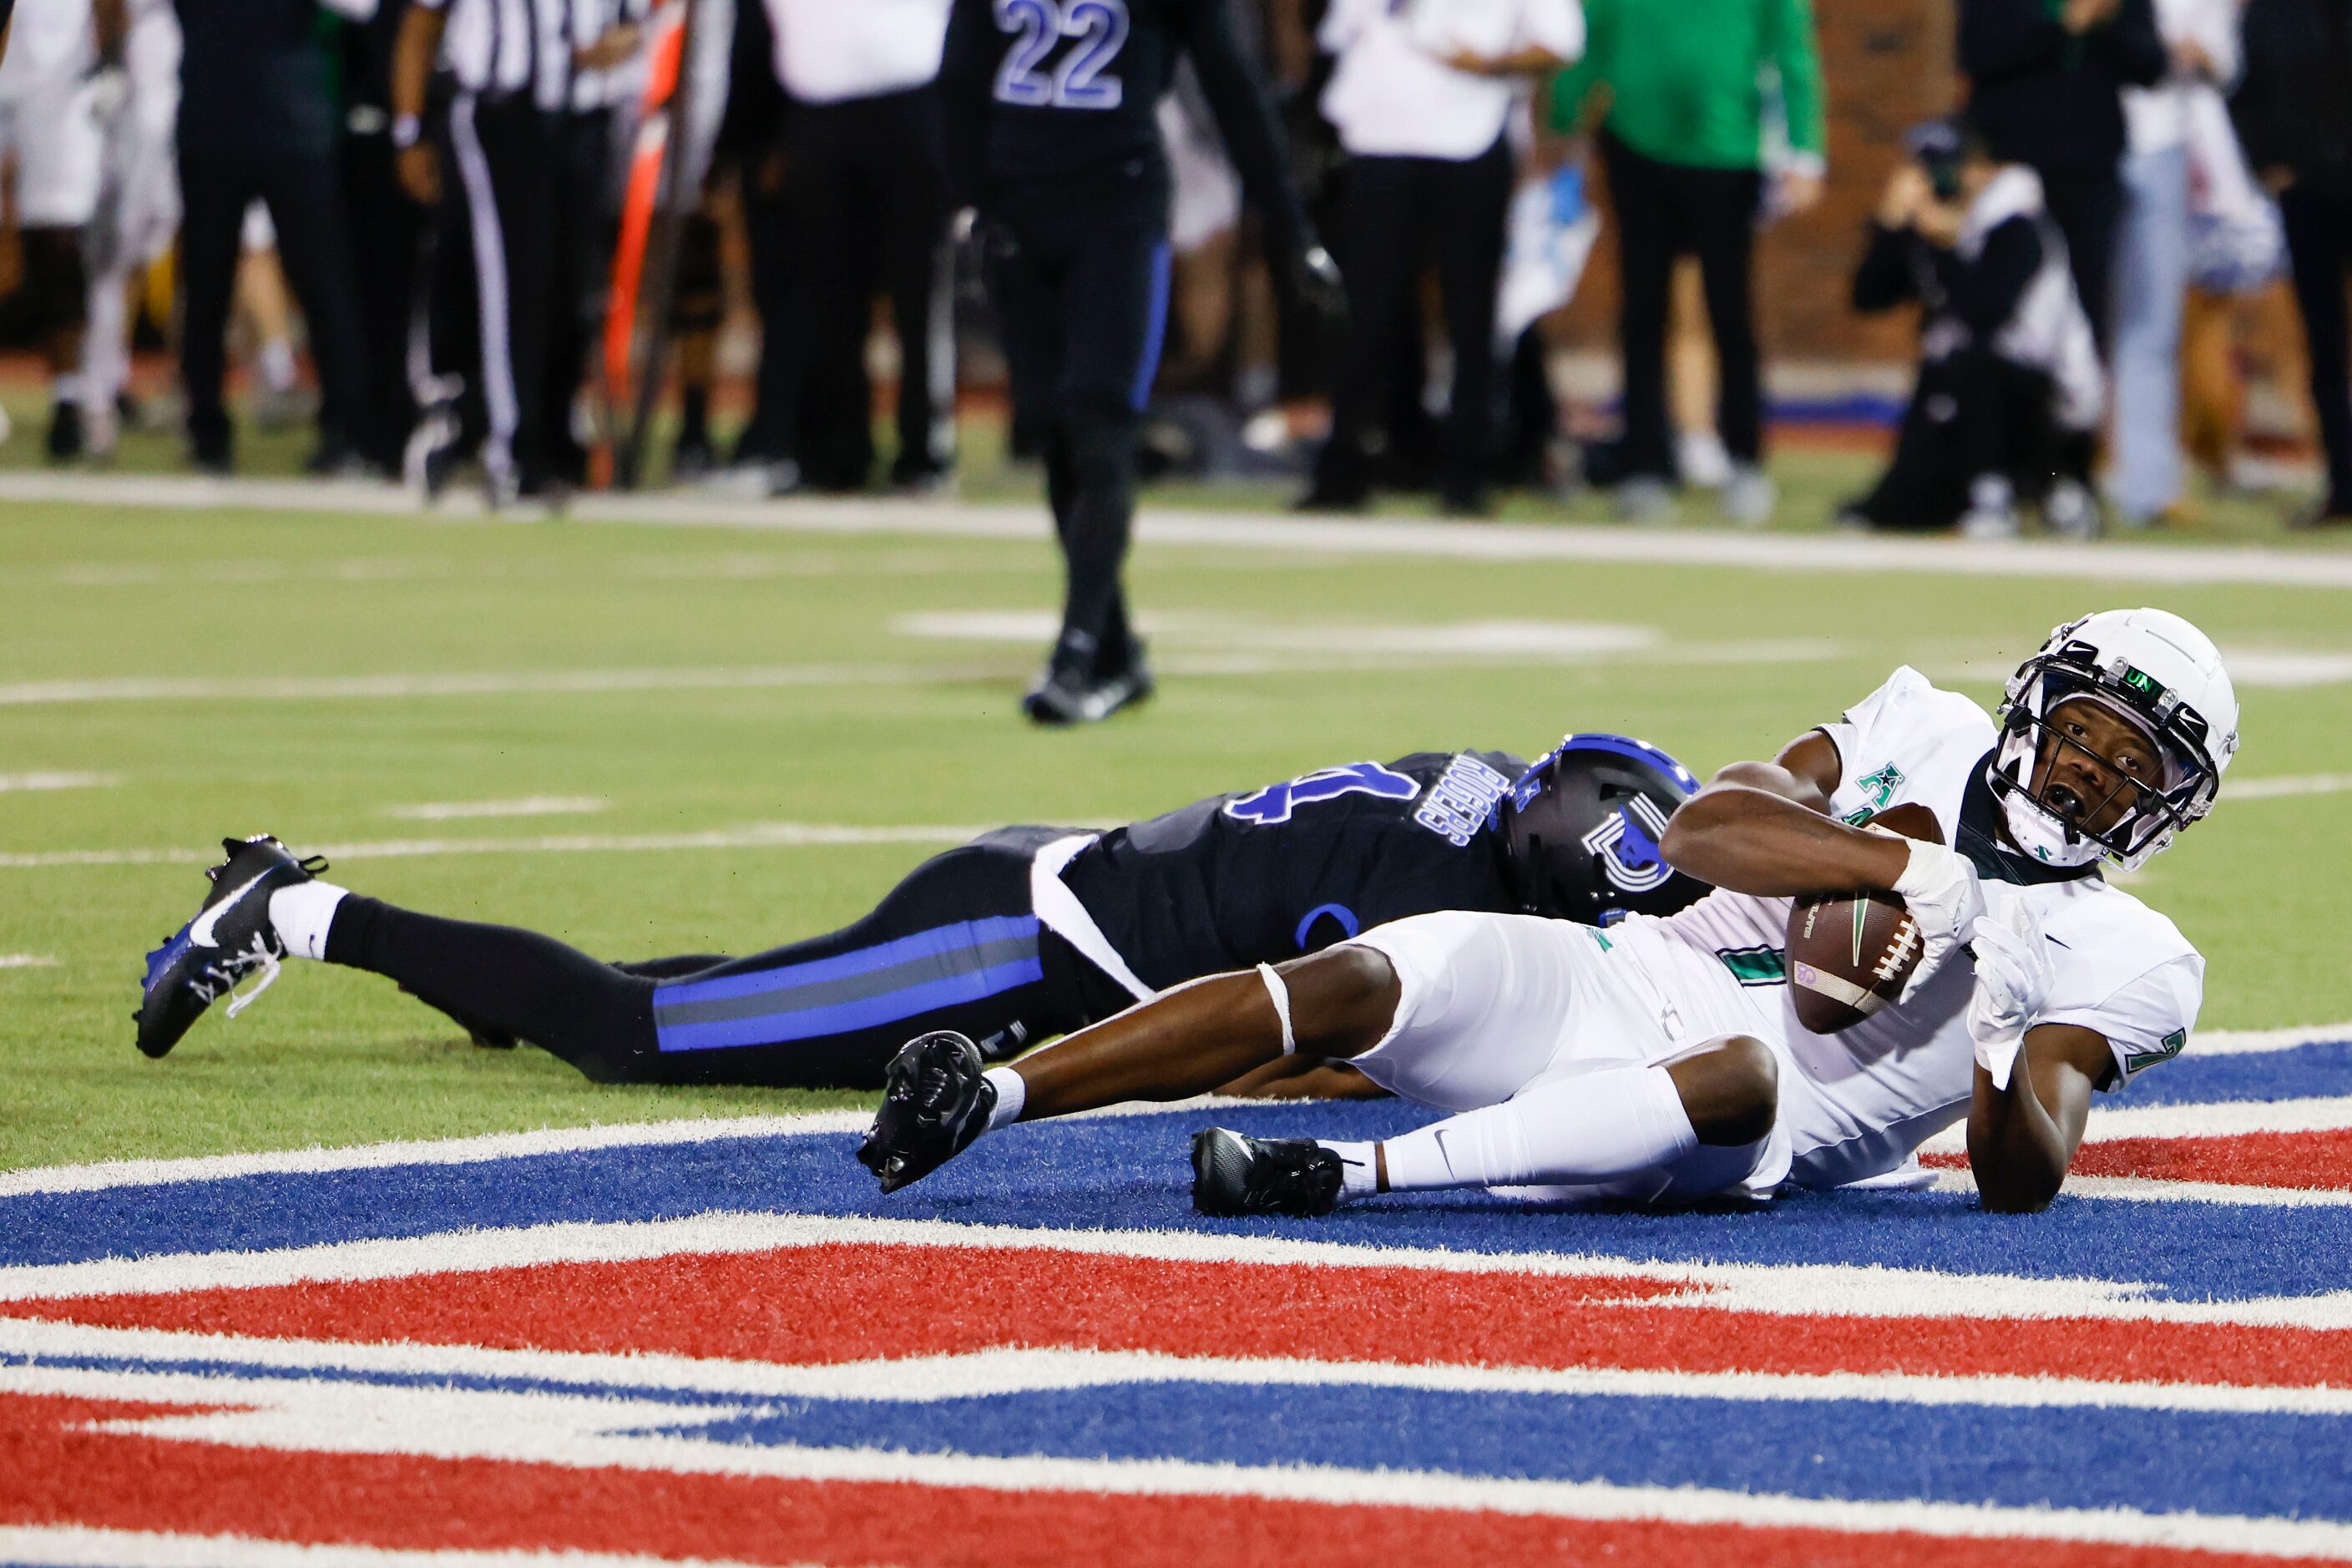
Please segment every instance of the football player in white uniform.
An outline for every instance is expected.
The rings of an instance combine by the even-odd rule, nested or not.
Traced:
[[[1905,667],[1841,719],[1798,736],[1771,763],[1736,763],[1678,810],[1661,846],[1665,861],[1720,889],[1673,917],[1631,917],[1603,931],[1509,915],[1441,913],[1403,920],[1289,963],[1200,980],[992,1071],[961,1036],[926,1035],[900,1052],[861,1160],[895,1191],[996,1127],[1129,1100],[1182,1099],[1295,1053],[1346,1059],[1374,1083],[1452,1116],[1382,1144],[1257,1140],[1213,1128],[1194,1137],[1195,1204],[1208,1214],[1314,1214],[1378,1192],[1484,1187],[1644,1200],[1832,1187],[1895,1170],[1926,1138],[1965,1116],[1974,1179],[1988,1209],[2035,1210],[2056,1194],[2083,1133],[2091,1096],[2179,1053],[2200,1009],[2203,961],[2169,921],[2102,879],[2101,862],[2136,869],[2209,811],[2237,743],[2238,706],[2216,647],[2180,616],[2146,608],[2092,615],[2060,627],[2012,678],[1998,719]],[[1783,971],[1791,898],[1861,889],[1897,894],[1919,928],[1924,954],[1900,998],[1842,1034],[1814,1035],[1798,1023]],[[1906,803],[1926,806],[1943,833],[1940,846],[1853,824]]]

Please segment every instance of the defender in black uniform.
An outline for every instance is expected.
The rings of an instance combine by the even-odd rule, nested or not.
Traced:
[[[209,1005],[251,976],[271,979],[289,952],[383,973],[491,1044],[541,1045],[599,1081],[872,1087],[910,1035],[952,1028],[1000,1059],[1195,977],[1298,957],[1403,916],[1450,910],[1537,913],[1602,924],[1626,911],[1671,913],[1707,889],[1665,867],[1655,840],[1696,781],[1666,753],[1619,736],[1573,735],[1531,768],[1501,752],[1416,753],[1390,763],[1355,763],[1193,805],[1103,835],[1051,827],[1008,827],[926,861],[865,919],[838,932],[745,959],[699,955],[609,965],[541,934],[420,914],[329,887],[274,839],[233,840],[200,915],[150,957],[137,1042],[150,1057],[165,1054]]]
[[[1317,238],[1287,180],[1267,102],[1232,32],[1223,0],[954,0],[938,84],[951,200],[972,210],[1003,322],[1017,429],[1039,439],[1068,580],[1062,630],[1024,709],[1040,724],[1094,722],[1148,694],[1151,684],[1125,609],[1121,575],[1135,502],[1137,426],[1158,368],[1170,288],[1169,172],[1155,113],[1180,50],[1188,48],[1230,154],[1302,297],[1333,318],[1343,312],[1337,269]]]

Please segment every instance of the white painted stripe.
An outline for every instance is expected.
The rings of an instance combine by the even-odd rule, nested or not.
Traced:
[[[2316,1207],[2352,1206],[2352,1191],[2260,1186],[2217,1183],[2069,1174],[2063,1186],[2066,1195],[2125,1202],[2189,1202],[2254,1207]],[[1935,1191],[1973,1196],[1976,1191],[1972,1177],[1963,1169],[1936,1168],[1927,1185]]]
[[[699,832],[635,835],[578,835],[471,838],[436,837],[305,846],[303,850],[342,861],[474,855],[638,852],[882,845],[961,845],[985,830],[969,826],[855,826],[777,822]],[[37,869],[67,867],[210,864],[220,858],[216,849],[169,848],[59,850],[0,854],[0,869]]]
[[[475,122],[476,95],[462,91],[455,96],[447,117],[450,140],[467,204],[470,238],[474,254],[479,347],[478,361],[488,427],[482,449],[483,466],[495,481],[514,477],[513,438],[518,428],[519,406],[509,341],[509,284],[501,215],[496,198],[492,175]]]
[[[1023,1458],[747,1444],[630,1428],[679,1423],[679,1410],[639,1402],[418,1389],[368,1388],[364,1419],[353,1419],[351,1386],[281,1380],[90,1373],[43,1367],[0,1369],[0,1388],[90,1398],[195,1405],[196,1413],[95,1422],[100,1431],[286,1452],[391,1454],[667,1473],[1124,1495],[1245,1497],[1348,1506],[1382,1506],[1592,1520],[1654,1520],[1696,1525],[1739,1525],[1975,1539],[2044,1540],[2352,1559],[2352,1525],[2330,1521],[1950,1503],[1906,1499],[1870,1501],[1587,1481],[1543,1481],[1399,1469],[1357,1470],[1328,1465],[1257,1467],[1202,1461]],[[707,1406],[696,1414],[720,1420],[732,1411]]]
[[[2085,1143],[2120,1140],[2231,1137],[2256,1133],[2287,1133],[2337,1131],[2352,1127],[2352,1096],[2258,1101],[2231,1101],[2091,1110],[2084,1139]],[[1965,1152],[1965,1128],[1958,1123],[1925,1142],[1920,1147],[1925,1153]]]
[[[2065,1318],[2352,1330],[2352,1291],[2205,1302],[2174,1300],[2145,1282],[1811,1264],[1661,1263],[1591,1254],[1486,1253],[1155,1230],[1059,1231],[1019,1226],[737,1212],[650,1222],[573,1223],[335,1243],[268,1251],[177,1254],[0,1268],[0,1301],[400,1278],[579,1262],[630,1261],[687,1254],[739,1254],[800,1246],[945,1246],[1158,1259],[1656,1280],[1687,1287],[1643,1304],[1797,1316],[2042,1319]]]
[[[2352,773],[2228,780],[2225,786],[2226,798],[2231,802],[2334,794],[2352,791]]]
[[[709,1559],[658,1558],[580,1552],[490,1551],[459,1549],[406,1550],[351,1543],[273,1541],[256,1537],[120,1531],[69,1525],[0,1525],[0,1560],[50,1568],[751,1568],[748,1564],[719,1563]]]
[[[1180,1355],[1165,1352],[994,1347],[949,1354],[817,1363],[702,1358],[656,1352],[606,1353],[436,1344],[281,1339],[177,1331],[110,1328],[0,1317],[0,1353],[44,1359],[87,1358],[161,1363],[224,1363],[242,1375],[341,1371],[403,1377],[547,1382],[594,1392],[920,1403],[1143,1383],[1177,1382],[1243,1386],[1377,1387],[1468,1394],[1701,1399],[1754,1403],[1871,1402],[1916,1406],[2139,1409],[2186,1412],[2352,1415],[2352,1390],[2318,1386],[2179,1384],[2012,1375],[1960,1376],[1888,1373],[1694,1373],[1595,1366],[1564,1368]]]
[[[1233,511],[1192,511],[1154,506],[1138,519],[1143,543],[1339,557],[1572,563],[1708,568],[2171,584],[2244,584],[2314,589],[2352,589],[2352,552],[2108,542],[2079,544],[2041,541],[1979,544],[1953,540],[1621,529],[1375,519],[1318,519]],[[1049,537],[1049,520],[1037,505],[979,506],[945,500],[793,498],[764,502],[733,502],[698,494],[575,497],[567,515],[583,522],[794,533],[1043,541]],[[415,501],[396,490],[292,479],[241,479],[16,471],[0,477],[0,500],[198,510],[355,512],[415,516]],[[457,494],[444,502],[453,515],[478,510],[478,499]]]
[[[53,792],[115,786],[122,783],[122,775],[117,773],[77,772],[36,772],[0,775],[0,793],[30,792]]]
[[[12,969],[51,968],[58,966],[58,961],[52,956],[26,953],[0,953],[0,970]]]
[[[873,685],[907,685],[997,678],[996,673],[965,667],[801,666],[516,671],[457,673],[394,673],[324,677],[141,677],[0,684],[0,707],[123,701],[270,700],[302,701],[519,695],[588,694],[638,691],[759,689]]]
[[[2251,1031],[2214,1031],[2195,1033],[2186,1054],[2192,1060],[2202,1057],[2264,1053],[2292,1049],[2311,1044],[2352,1042],[2352,1022]]]
[[[609,809],[611,803],[602,797],[580,796],[531,796],[510,799],[462,802],[433,802],[385,807],[383,815],[400,819],[428,821],[596,814]]]

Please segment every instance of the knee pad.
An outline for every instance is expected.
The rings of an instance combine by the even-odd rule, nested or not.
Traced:
[[[30,305],[42,323],[51,329],[78,327],[86,323],[89,283],[78,229],[47,226],[24,229],[22,238],[25,265],[25,289]]]

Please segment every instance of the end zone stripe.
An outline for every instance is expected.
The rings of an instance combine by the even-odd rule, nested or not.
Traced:
[[[0,1525],[0,1562],[53,1568],[548,1568],[549,1558],[540,1551],[401,1550],[350,1542],[268,1540],[249,1535],[202,1535],[60,1525]],[[748,1563],[566,1551],[562,1568],[753,1568]]]

